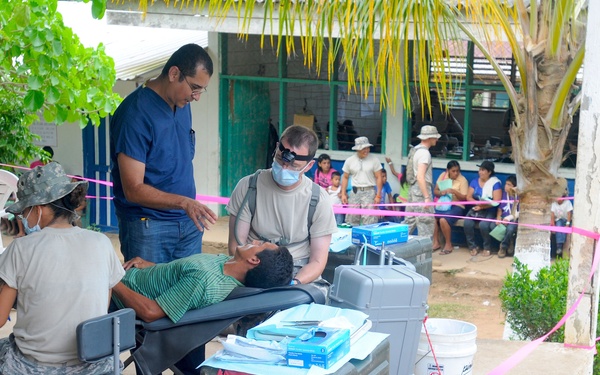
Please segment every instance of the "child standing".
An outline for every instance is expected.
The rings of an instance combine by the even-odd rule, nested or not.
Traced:
[[[333,205],[341,205],[341,188],[340,183],[341,175],[338,171],[333,171],[331,175],[331,186],[328,186],[326,189],[330,196]],[[345,214],[335,214],[336,223],[339,225],[344,223],[345,219]]]
[[[394,195],[394,199],[395,203],[407,203],[408,199],[409,184],[406,180],[406,175],[405,166],[402,166],[401,171],[397,172],[394,167],[393,163],[389,157],[385,157],[386,161],[390,167],[392,174],[397,177],[400,185],[400,190],[398,194]],[[402,206],[397,210],[404,211],[405,207]]]
[[[326,189],[332,185],[332,174],[337,171],[331,167],[331,157],[327,154],[321,154],[317,160],[317,169],[314,178],[314,182],[320,186]]]
[[[551,208],[551,225],[556,226],[565,227],[569,227],[571,224],[573,208],[571,201],[567,199],[561,199],[553,202]],[[558,256],[562,255],[564,244],[566,240],[566,233],[555,232],[555,235],[557,248],[556,249],[556,255]],[[568,197],[568,190],[567,188],[563,194],[563,198]]]
[[[507,222],[512,222],[505,224],[506,230],[504,237],[500,244],[500,248],[498,252],[498,258],[503,258],[507,255],[513,255],[511,248],[509,250],[511,238],[515,235],[517,228],[516,221],[517,223],[519,215],[518,206],[518,197],[516,191],[517,180],[515,174],[507,177],[504,188],[504,191],[502,197],[502,203],[499,204],[497,211],[497,220],[501,220]]]
[[[391,203],[394,202],[392,195],[392,190],[390,185],[387,181],[387,171],[384,169],[381,170],[382,184],[382,190],[381,195],[380,204],[385,204],[387,197],[387,202]],[[382,216],[379,221],[389,221],[396,222],[399,217],[393,216]],[[378,208],[382,210],[389,210],[394,208],[389,208],[385,206],[379,206]],[[374,188],[377,189],[377,187]]]

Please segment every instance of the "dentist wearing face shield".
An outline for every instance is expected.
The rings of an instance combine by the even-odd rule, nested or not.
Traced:
[[[287,128],[282,134],[274,154],[272,168],[258,172],[256,179],[256,201],[253,215],[246,198],[247,193],[251,188],[251,179],[255,174],[247,176],[239,181],[233,192],[227,208],[230,215],[228,248],[231,255],[237,246],[257,240],[267,241],[288,247],[294,259],[294,284],[315,282],[326,293],[329,284],[320,277],[327,262],[329,247],[332,233],[337,231],[332,204],[326,191],[319,187],[319,197],[311,223],[308,223],[308,214],[314,183],[303,174],[313,166],[318,143],[316,134],[311,130],[301,126],[294,125]]]

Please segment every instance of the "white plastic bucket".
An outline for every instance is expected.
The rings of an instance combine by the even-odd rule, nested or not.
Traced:
[[[457,320],[447,319],[429,318],[426,322],[426,326],[430,337],[434,352],[438,362],[440,371],[439,372],[437,367],[427,339],[424,327],[422,327],[417,353],[415,369],[415,375],[469,375],[473,373],[473,357],[477,350],[476,341],[477,331],[477,327],[470,323]]]

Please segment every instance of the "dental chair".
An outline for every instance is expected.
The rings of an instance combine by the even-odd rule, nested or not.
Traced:
[[[125,360],[125,368],[134,360],[144,375],[156,375],[169,368],[176,374],[182,374],[174,365],[192,350],[203,346],[232,324],[248,315],[267,313],[282,310],[302,304],[308,304],[312,303],[325,304],[325,295],[313,285],[308,284],[266,289],[242,287],[235,288],[224,301],[201,309],[188,311],[177,323],[173,323],[169,318],[164,318],[148,323],[141,321],[136,322],[136,339],[139,347],[133,352],[132,358]]]

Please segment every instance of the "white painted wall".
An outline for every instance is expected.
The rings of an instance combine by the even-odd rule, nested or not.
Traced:
[[[209,33],[209,37],[208,52],[212,59],[215,70],[210,82],[207,93],[202,94],[200,100],[192,104],[193,127],[196,133],[196,153],[193,163],[197,194],[218,196],[220,193],[220,150],[221,144],[219,132],[219,81],[220,69],[218,33]],[[210,203],[209,207],[216,213],[218,213],[218,205]]]
[[[600,63],[600,40],[598,23],[592,22],[587,24],[586,45],[586,54],[584,60],[583,100],[581,106],[578,145],[578,149],[586,151],[578,153],[574,204],[573,227],[597,233],[600,226],[600,206],[597,199],[600,194],[600,179],[598,159],[600,152],[600,137],[598,133],[600,122],[600,84],[594,78]],[[579,306],[565,324],[565,343],[583,346],[593,346],[595,341],[598,316],[598,300],[599,296],[598,269],[592,269],[593,261],[598,254],[594,254],[596,242],[591,238],[575,232],[572,237],[569,271],[569,286],[567,304],[570,308],[584,290]],[[596,2],[589,2],[589,20],[600,18],[600,5]],[[587,374],[592,374],[593,366],[593,351],[588,351],[587,363],[588,369]],[[588,277],[591,271],[597,272],[590,283]]]
[[[78,124],[70,123],[66,123],[57,127],[57,146],[53,146],[54,154],[53,160],[59,162],[63,167],[66,173],[70,175],[83,175],[83,151],[81,130]]]

